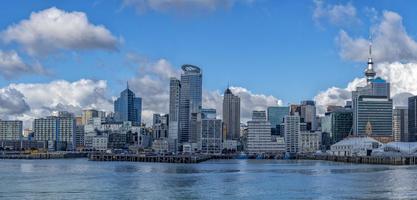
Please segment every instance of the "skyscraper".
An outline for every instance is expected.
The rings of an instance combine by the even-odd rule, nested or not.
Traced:
[[[274,106],[272,107],[268,107],[267,110],[268,120],[271,124],[272,132],[273,135],[280,135],[280,126],[283,122],[285,116],[288,115],[289,115],[289,107],[279,106]]]
[[[393,129],[394,141],[399,142],[407,142],[409,141],[408,122],[408,108],[406,107],[396,107],[393,111]]]
[[[132,122],[132,125],[136,126],[140,126],[141,122],[142,100],[140,97],[135,97],[135,93],[132,92],[127,85],[126,89],[120,93],[120,96],[114,103],[115,120],[121,122],[128,121]]]
[[[392,100],[390,97],[390,84],[381,78],[379,77],[375,78],[376,73],[373,69],[372,51],[372,47],[370,44],[369,51],[369,56],[367,69],[365,70],[365,74],[367,81],[367,85],[363,87],[357,87],[356,91],[352,92],[353,123],[353,131],[354,135],[359,136],[368,135],[382,142],[388,142],[393,140],[392,127]]]
[[[296,114],[294,115],[287,115],[284,119],[284,134],[286,146],[286,152],[287,152],[291,154],[295,154],[299,152],[300,122],[300,117]]]
[[[415,142],[417,138],[417,96],[413,96],[408,98],[408,130],[409,136],[408,141],[413,142]]]
[[[180,80],[176,78],[171,78],[170,81],[170,86],[169,107],[169,129],[168,133],[169,143],[169,150],[172,152],[176,152],[177,148],[178,136],[179,132],[178,128],[179,118],[180,96],[181,86]]]
[[[181,75],[181,82],[179,109],[179,137],[178,139],[180,143],[194,143],[198,141],[193,141],[193,139],[198,138],[198,124],[191,124],[191,122],[197,123],[198,117],[199,112],[201,115],[202,101],[202,74],[201,69],[196,66],[190,65],[183,65],[182,68],[183,72]]]
[[[224,133],[223,134],[224,140],[239,140],[240,136],[240,98],[232,93],[232,91],[228,88],[227,88],[224,93],[223,106],[223,129]]]
[[[307,124],[307,130],[315,130],[317,129],[316,112],[315,102],[310,100],[306,101],[302,101],[301,103],[300,110],[300,114],[301,122],[303,122]]]

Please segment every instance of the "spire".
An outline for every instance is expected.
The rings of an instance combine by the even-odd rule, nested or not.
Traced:
[[[370,36],[369,49],[369,55],[368,60],[367,67],[365,71],[365,75],[367,79],[367,83],[370,83],[374,78],[376,74],[376,73],[373,68],[372,50],[372,39]]]
[[[129,84],[127,80],[126,89],[129,89]]]

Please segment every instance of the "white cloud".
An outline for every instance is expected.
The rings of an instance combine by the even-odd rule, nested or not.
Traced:
[[[10,26],[1,33],[2,40],[7,43],[17,42],[25,51],[31,55],[46,55],[54,52],[58,50],[88,50],[95,49],[116,50],[118,41],[103,25],[95,25],[90,23],[85,13],[81,12],[67,12],[54,7],[48,9],[31,13],[30,18],[23,20],[16,24]]]
[[[239,96],[241,101],[241,122],[245,122],[251,119],[252,115],[252,111],[257,110],[266,110],[268,106],[283,106],[283,101],[271,95],[260,94],[256,94],[249,90],[245,88],[241,87],[230,87],[233,94]],[[204,92],[203,99],[203,106],[206,108],[214,108],[217,110],[217,114],[221,119],[222,112],[223,92],[218,91],[208,91]]]
[[[143,111],[142,113],[143,121],[148,124],[152,121],[152,117],[153,113],[167,113],[169,104],[169,81],[170,77],[179,77],[181,72],[177,70],[165,59],[161,59],[154,62],[143,63],[142,61],[147,59],[139,59],[141,65],[136,76],[129,81],[129,86],[136,94],[138,96],[142,97],[143,101]],[[255,94],[245,88],[239,87],[231,87],[232,92],[241,98],[241,113],[242,121],[246,121],[251,118],[252,110],[266,110],[266,106],[282,105],[282,101],[270,95]],[[203,108],[216,108],[219,117],[221,117],[222,110],[223,92],[217,90],[215,91],[211,91],[203,90]]]
[[[417,61],[417,42],[410,36],[408,34],[403,24],[401,16],[394,12],[388,11],[384,11],[381,21],[372,27],[371,30],[373,39],[373,56],[376,62],[394,62],[398,61],[403,62],[412,62]],[[342,58],[357,61],[364,61],[368,56],[368,51],[369,41],[364,38],[353,38],[346,32],[341,30],[337,39],[340,49],[340,54]]]
[[[417,95],[417,63],[409,63],[405,64],[397,62],[392,63],[382,63],[378,64],[375,68],[377,75],[390,82],[391,86],[391,96],[394,100],[394,106],[403,106],[407,105],[407,98],[412,95]],[[327,106],[332,105],[336,105],[343,106],[345,103],[345,101],[351,99],[351,91],[355,90],[356,86],[363,86],[365,83],[365,78],[356,78],[348,84],[347,88],[342,88],[332,87],[322,92],[315,96],[315,100],[319,108],[319,113],[323,114]]]
[[[16,90],[17,89],[9,88],[1,88],[0,91],[0,119],[9,119],[9,116],[14,115],[21,115],[26,112],[30,110],[30,109],[29,105],[25,102],[23,94]]]
[[[361,22],[357,16],[357,12],[356,9],[351,3],[343,4],[331,5],[327,5],[324,0],[314,0],[315,7],[313,13],[313,19],[319,26],[322,21],[325,21],[332,24],[332,25],[341,26],[349,26],[353,24],[357,24]]]
[[[183,14],[195,13],[202,12],[211,12],[220,9],[228,8],[234,5],[239,2],[242,3],[251,3],[256,0],[123,0],[123,7],[129,6],[133,6],[139,13],[143,13],[148,11],[165,12],[175,12]]]
[[[59,80],[48,83],[24,84],[26,83],[16,84],[11,84],[4,88],[0,89],[0,99],[1,110],[0,108],[1,113],[6,113],[9,119],[17,119],[25,121],[25,126],[30,126],[29,121],[35,118],[51,115],[52,111],[65,110],[72,112],[76,114],[80,114],[82,109],[91,108],[107,111],[113,111],[113,106],[112,102],[107,96],[107,82],[102,80],[96,81],[86,79],[82,79],[74,82],[70,82],[63,80]],[[3,103],[5,100],[9,100],[9,103]],[[30,112],[25,112],[29,110],[30,108]]]
[[[4,78],[9,79],[15,78],[23,74],[47,74],[48,72],[44,69],[40,63],[36,63],[32,65],[30,65],[26,64],[18,54],[14,51],[4,51],[0,50],[0,73]]]

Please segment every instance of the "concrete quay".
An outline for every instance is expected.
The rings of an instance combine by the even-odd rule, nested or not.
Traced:
[[[151,155],[129,154],[120,154],[98,153],[91,153],[88,157],[90,161],[115,161],[138,162],[146,162],[169,163],[184,163],[188,164],[197,163],[203,162],[214,158],[213,156],[207,155]]]
[[[345,156],[323,155],[299,155],[295,158],[301,160],[321,160],[339,162],[351,163],[360,164],[365,164],[386,165],[417,165],[417,157],[413,156],[358,156]]]
[[[53,153],[44,153],[24,154],[18,154],[0,153],[0,159],[59,159],[78,158],[86,158],[88,155],[88,153],[84,153],[66,152],[55,152]]]

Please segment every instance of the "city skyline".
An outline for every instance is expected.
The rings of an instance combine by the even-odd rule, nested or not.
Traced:
[[[366,66],[368,38],[371,34],[374,45],[375,67],[377,73],[392,84],[392,94],[395,105],[405,105],[406,97],[396,101],[396,97],[404,92],[417,93],[417,87],[413,86],[416,71],[414,54],[417,46],[413,36],[416,28],[410,25],[415,14],[405,6],[393,6],[384,1],[380,3],[349,1],[332,2],[328,1],[279,2],[267,1],[232,1],[228,4],[218,3],[207,5],[198,3],[166,4],[140,5],[135,1],[99,1],[83,3],[54,2],[50,1],[35,5],[30,1],[19,9],[5,9],[16,7],[15,3],[3,4],[5,12],[16,12],[0,20],[2,69],[0,81],[0,118],[29,121],[37,117],[48,116],[52,110],[66,110],[80,114],[82,109],[95,108],[99,110],[112,111],[113,101],[128,80],[134,93],[143,98],[143,119],[149,124],[153,113],[168,113],[169,95],[169,78],[173,76],[179,78],[180,65],[188,63],[199,66],[205,75],[203,81],[203,107],[214,108],[221,113],[223,91],[229,83],[234,93],[241,98],[243,122],[250,119],[252,110],[266,110],[267,106],[299,103],[303,100],[316,100],[318,114],[322,114],[325,105],[340,105],[350,98],[350,93],[356,86],[364,83],[363,72]],[[58,30],[50,30],[42,24],[51,23],[45,17],[61,19],[59,26],[64,22],[81,30],[80,40],[69,39]],[[245,15],[254,17],[235,24],[232,32],[226,27],[237,18]],[[202,35],[198,37],[188,33],[178,34],[183,27],[196,27],[193,31]],[[279,17],[301,14],[297,22],[283,20]],[[182,16],[181,11],[194,9],[200,12]],[[311,35],[300,37],[301,29],[311,30]],[[279,11],[299,6],[293,14]],[[82,42],[83,36],[90,34],[98,37]],[[256,50],[242,50],[242,41],[247,41],[246,45]],[[108,17],[92,10],[99,9],[111,13]],[[156,31],[139,31],[136,26],[150,30],[153,25]],[[199,46],[203,47],[197,54],[189,51]],[[211,45],[204,41],[204,36],[217,43]],[[247,25],[259,28],[258,32],[246,29]],[[34,38],[30,39],[21,31],[34,34]],[[272,28],[266,26],[275,23],[283,26]],[[237,31],[246,31],[247,35],[236,35]],[[61,33],[61,37],[54,37],[51,33]],[[292,45],[284,42],[281,38],[287,38]],[[312,51],[313,46],[319,48],[317,52]],[[398,30],[394,38],[392,30]],[[390,48],[381,48],[391,43]],[[163,30],[176,36],[165,34]],[[131,31],[125,27],[134,27]],[[260,35],[266,40],[259,40]],[[56,43],[48,41],[48,37]],[[133,37],[136,32],[139,37]],[[221,47],[226,44],[231,47]],[[252,52],[254,58],[249,58]],[[172,44],[167,43],[171,38]]]

